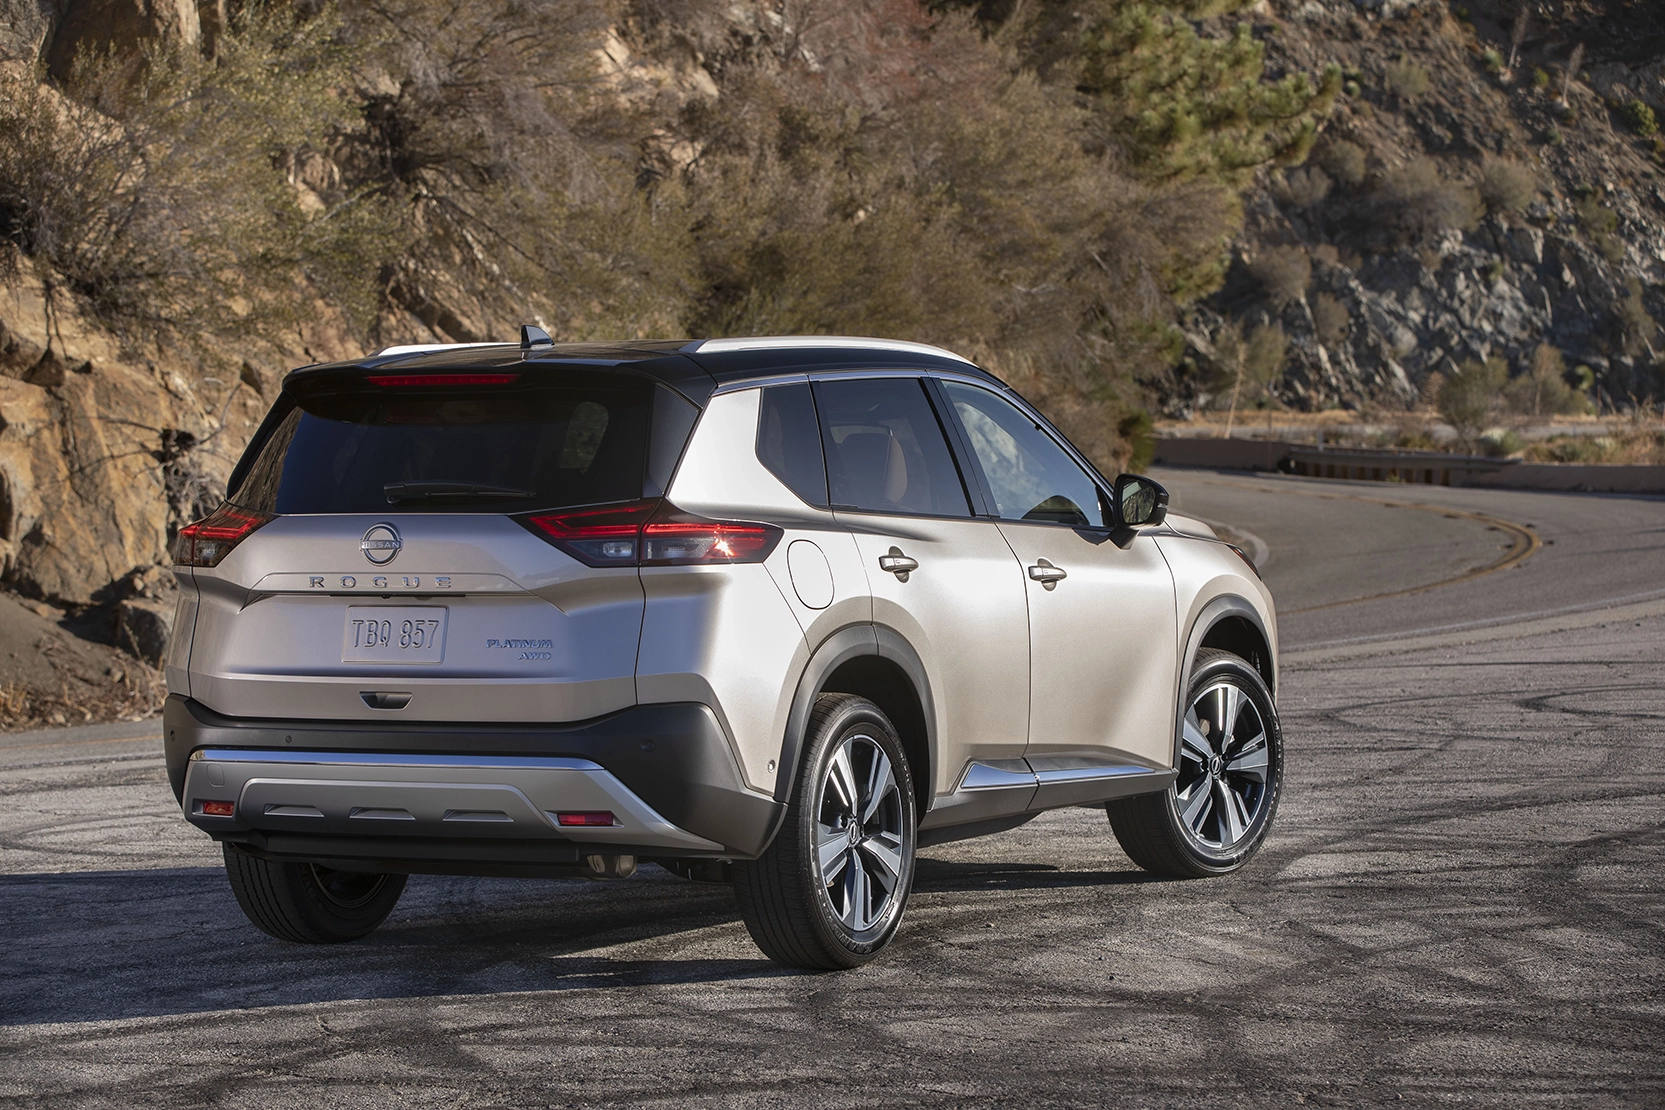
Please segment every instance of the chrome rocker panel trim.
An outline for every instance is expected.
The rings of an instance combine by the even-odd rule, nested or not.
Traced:
[[[1132,762],[1105,763],[1106,753],[1078,754],[1063,753],[1025,758],[967,762],[955,793],[939,798],[920,826],[925,830],[944,830],[1016,815],[1032,815],[1053,808],[1097,803],[1166,789],[1174,780],[1176,771]]]

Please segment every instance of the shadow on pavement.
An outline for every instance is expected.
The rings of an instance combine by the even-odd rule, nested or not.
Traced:
[[[917,860],[914,887],[915,892],[967,892],[987,890],[1028,890],[1081,887],[1097,887],[1172,881],[1134,868],[1120,871],[1063,870],[1049,864],[945,861],[922,857]]]
[[[0,876],[0,933],[8,942],[0,953],[0,1025],[81,1022],[335,1001],[706,982],[795,974],[762,958],[734,958],[727,953],[738,942],[749,953],[729,887],[681,881],[652,866],[631,880],[613,883],[415,876],[387,924],[360,942],[338,946],[300,946],[266,937],[246,921],[218,867],[56,873]],[[1116,885],[1148,881],[1140,871],[1063,871],[1044,865],[950,862],[921,858],[914,888],[923,894]],[[632,944],[629,959],[613,958],[606,950]]]

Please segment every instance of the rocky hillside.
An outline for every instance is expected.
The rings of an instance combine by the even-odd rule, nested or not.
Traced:
[[[1276,6],[1257,25],[1276,64],[1306,70],[1329,60],[1341,63],[1347,83],[1305,166],[1263,172],[1244,195],[1246,221],[1225,286],[1193,314],[1186,363],[1162,387],[1164,407],[1173,415],[1220,401],[1231,367],[1216,345],[1233,320],[1248,329],[1277,326],[1287,339],[1287,360],[1268,384],[1280,403],[1303,409],[1413,406],[1466,361],[1501,357],[1519,375],[1544,343],[1560,351],[1574,385],[1606,411],[1665,402],[1665,346],[1654,324],[1665,316],[1665,153],[1658,122],[1665,119],[1665,4],[1580,5],[1477,0],[1465,5],[1407,0],[1293,0]]]
[[[0,584],[71,631],[155,660],[171,613],[166,551],[178,526],[209,509],[287,367],[412,340],[464,341],[507,335],[528,319],[564,338],[806,332],[883,334],[960,346],[1017,383],[1107,467],[1138,466],[1152,411],[1175,417],[1228,402],[1306,410],[1414,406],[1482,363],[1492,375],[1554,373],[1570,405],[1641,408],[1665,398],[1656,319],[1665,319],[1665,7],[1654,0],[944,0],[660,0],[632,3],[391,0],[374,8],[268,0],[0,0]],[[43,688],[29,712],[0,705],[0,723],[63,712],[65,694]],[[76,681],[116,672],[124,669],[87,657]]]

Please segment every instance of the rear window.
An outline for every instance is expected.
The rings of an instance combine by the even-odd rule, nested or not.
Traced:
[[[295,408],[272,430],[231,499],[240,506],[277,514],[424,512],[515,512],[635,499],[643,496],[655,386],[639,379],[581,372],[565,374],[558,384],[389,388],[364,384],[295,398]]]

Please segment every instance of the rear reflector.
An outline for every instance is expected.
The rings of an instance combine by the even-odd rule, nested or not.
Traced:
[[[214,567],[244,538],[274,518],[269,514],[254,510],[244,509],[226,502],[207,517],[181,528],[177,537],[174,553],[175,564],[202,567]]]
[[[783,534],[779,528],[766,524],[705,519],[682,512],[668,502],[650,500],[549,514],[534,514],[518,518],[522,524],[590,566],[670,566],[761,562],[769,556]]]
[[[561,812],[556,814],[558,825],[565,827],[610,827],[618,824],[613,813],[609,811],[579,811],[577,812]]]
[[[440,373],[432,374],[368,375],[366,380],[377,386],[398,388],[472,386],[499,386],[513,384],[519,377],[519,373],[481,373],[475,374]]]
[[[230,817],[234,815],[234,803],[230,801],[200,801],[200,812],[206,816]]]

